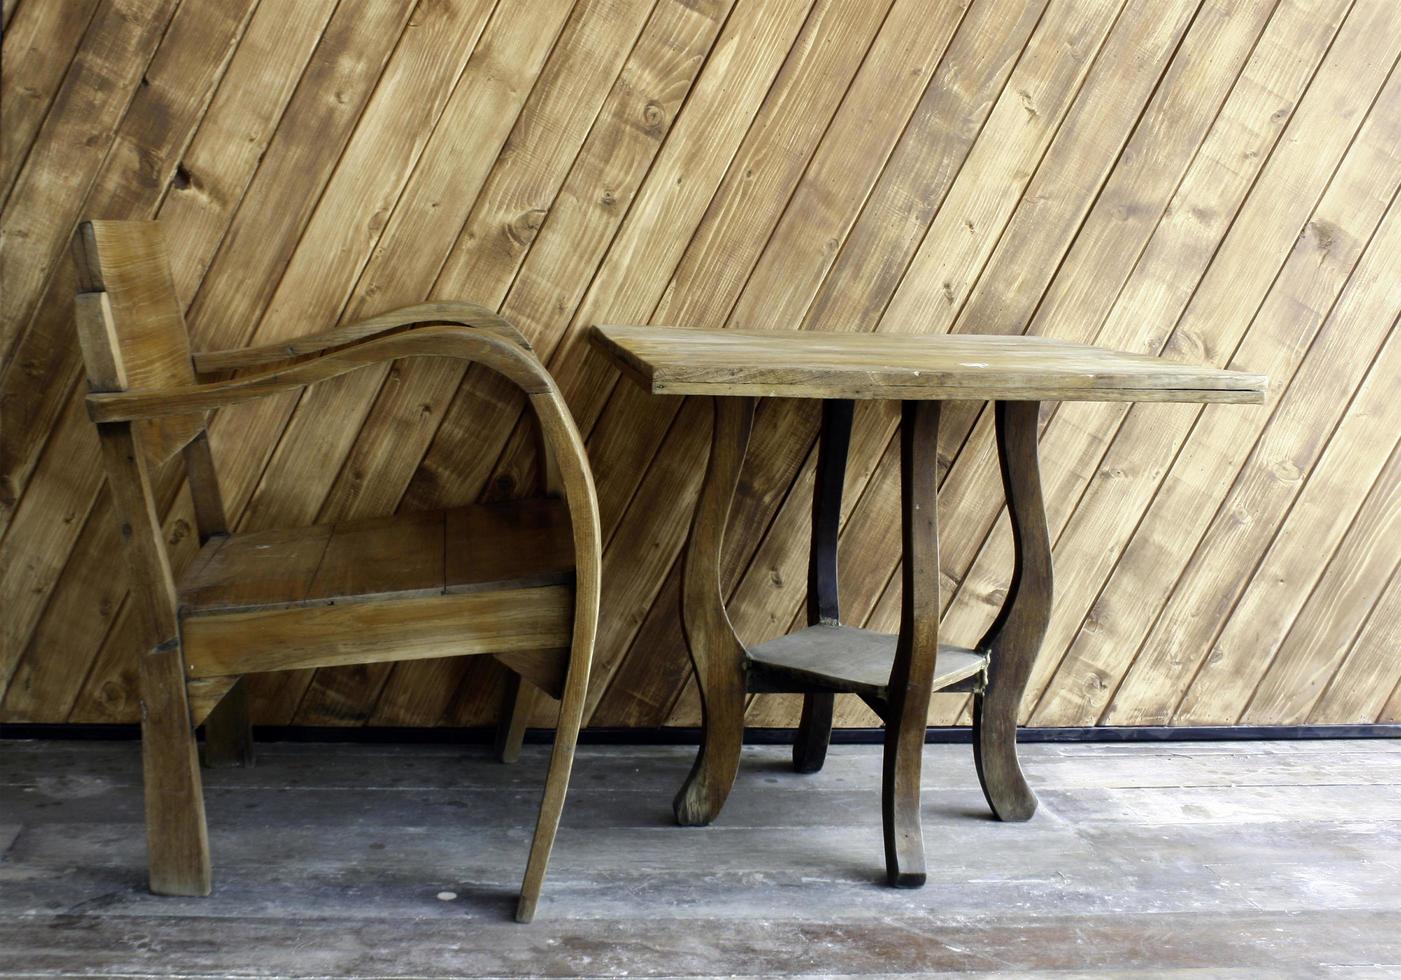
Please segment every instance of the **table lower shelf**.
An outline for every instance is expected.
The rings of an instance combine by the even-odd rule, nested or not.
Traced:
[[[885,700],[898,637],[850,626],[823,624],[809,627],[748,649],[748,688],[755,692],[806,692],[829,691]],[[988,657],[974,650],[940,644],[934,676],[933,690],[969,689],[986,667]]]

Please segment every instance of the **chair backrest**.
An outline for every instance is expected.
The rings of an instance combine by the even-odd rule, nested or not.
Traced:
[[[80,224],[72,244],[79,291],[75,301],[75,317],[90,387],[96,391],[181,387],[193,384],[196,379],[181,303],[175,289],[164,236],[155,221],[90,221]],[[205,433],[205,413],[144,420],[131,427],[144,463],[159,465],[183,449],[202,538],[227,531]]]
[[[176,386],[192,384],[194,375],[184,317],[174,286],[164,239],[157,223],[141,221],[91,221],[82,223],[73,239],[73,251],[80,293],[105,293],[110,309],[110,322],[100,331],[89,331],[80,322],[80,338],[89,370],[89,381],[99,390]],[[106,373],[109,361],[118,373],[117,377],[94,377],[92,354],[99,354],[98,374]],[[94,344],[103,350],[89,350]]]

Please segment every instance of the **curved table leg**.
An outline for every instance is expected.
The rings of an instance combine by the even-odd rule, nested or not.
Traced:
[[[903,541],[901,626],[889,684],[889,699],[885,733],[882,809],[888,882],[895,887],[921,887],[926,877],[920,814],[921,762],[934,669],[937,657],[939,614],[939,558],[937,512],[937,451],[940,402],[907,400],[902,407],[901,442],[902,537]]]
[[[807,597],[808,624],[839,623],[837,540],[840,528],[841,501],[854,407],[852,400],[824,400],[813,497],[812,524]],[[804,697],[802,716],[793,746],[793,767],[799,773],[817,773],[824,764],[832,728],[834,697],[833,693],[806,693]]]
[[[701,748],[689,776],[672,803],[677,822],[683,825],[703,825],[712,821],[721,810],[736,777],[743,738],[745,701],[744,652],[725,611],[720,576],[720,565],[724,531],[752,427],[754,402],[752,398],[714,398],[714,427],[710,459],[694,515],[684,560],[681,611],[683,626],[700,693],[703,720]]]
[[[1040,483],[1037,444],[1039,402],[998,402],[995,407],[996,435],[1003,483],[1014,534],[1015,564],[1006,600],[991,628],[978,645],[990,654],[986,689],[973,699],[973,738],[976,764],[983,791],[995,815],[1003,821],[1025,821],[1033,815],[1038,801],[1026,782],[1017,760],[1016,731],[1021,699],[1049,622],[1053,585],[1051,550]]]

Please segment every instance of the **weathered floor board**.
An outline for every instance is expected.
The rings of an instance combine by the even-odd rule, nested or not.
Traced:
[[[929,845],[940,854],[924,890],[898,891],[882,887],[878,747],[836,746],[820,775],[794,775],[785,747],[749,747],[730,805],[716,825],[702,829],[672,826],[668,801],[691,761],[687,747],[584,747],[539,918],[526,928],[508,921],[545,760],[544,748],[529,746],[518,766],[499,766],[478,747],[274,744],[261,746],[258,767],[206,772],[217,887],[209,899],[157,898],[145,892],[137,747],[134,743],[10,742],[0,757],[0,976],[476,977],[481,976],[904,976],[934,973],[983,976],[1388,977],[1401,965],[1401,740],[1340,742],[1027,745],[1022,754],[1043,806],[1030,824],[1000,824],[988,818],[965,745],[927,746],[924,816]]]
[[[581,343],[596,320],[837,331],[1032,334],[1270,372],[1269,406],[1200,412],[1047,407],[1041,451],[1058,565],[1056,611],[1024,711],[1039,725],[1376,722],[1401,712],[1401,659],[1394,656],[1395,571],[1371,543],[1397,520],[1388,435],[1401,429],[1400,375],[1379,354],[1398,315],[1401,2],[1371,0],[385,0],[4,0],[0,89],[0,721],[134,722],[135,626],[92,427],[82,408],[67,244],[80,218],[158,218],[164,224],[196,349],[289,338],[425,298],[480,301],[518,323],[561,381],[594,457],[607,540],[604,610],[589,721],[598,727],[696,724],[698,709],[676,612],[679,563],[708,429],[701,404],[639,395]],[[486,373],[422,358],[215,416],[211,429],[231,516],[242,530],[458,505],[525,492],[539,468],[518,401]],[[760,643],[801,619],[816,412],[780,403],[761,408],[736,504],[724,578],[739,635]],[[500,668],[447,659],[381,669],[303,671],[254,679],[255,714],[262,724],[485,725],[502,702]],[[940,445],[945,621],[954,643],[975,639],[1009,580],[1010,548],[986,411],[950,404]],[[894,415],[888,406],[858,411],[842,519],[843,601],[857,623],[885,629],[898,605]],[[163,522],[178,566],[195,550],[182,475],[157,474]],[[753,724],[794,725],[797,699],[762,695],[750,704]],[[965,699],[934,699],[931,724],[963,720]],[[840,703],[837,724],[871,724],[864,705]]]

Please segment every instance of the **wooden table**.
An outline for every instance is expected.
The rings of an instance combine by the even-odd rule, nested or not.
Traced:
[[[653,393],[712,396],[714,407],[712,448],[685,555],[681,612],[702,701],[703,731],[699,755],[673,806],[682,825],[707,824],[718,816],[735,779],[741,752],[746,692],[802,692],[804,707],[793,755],[797,771],[820,770],[831,732],[833,696],[842,692],[860,695],[885,722],[883,817],[888,881],[895,886],[918,887],[926,880],[919,806],[920,768],[929,700],[932,691],[972,691],[975,762],[986,798],[998,819],[1026,821],[1037,807],[1016,756],[1016,725],[1021,698],[1049,620],[1052,594],[1051,550],[1043,506],[1036,443],[1040,401],[1061,400],[1263,403],[1266,378],[1034,337],[990,335],[907,336],[858,333],[679,329],[665,327],[599,326],[592,338],[625,372]],[[808,628],[747,649],[735,634],[724,607],[719,564],[725,526],[748,443],[757,397],[822,398],[823,408],[814,496],[808,588]],[[986,634],[970,647],[940,643],[936,461],[940,403],[946,399],[995,402],[996,442],[1015,544],[1014,565],[1004,604]],[[841,624],[837,600],[837,544],[841,498],[854,398],[901,400],[902,599],[900,632],[892,636]]]

